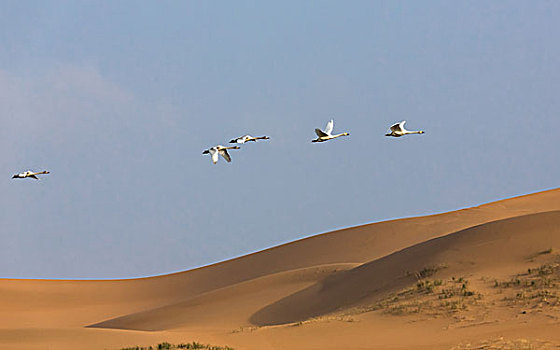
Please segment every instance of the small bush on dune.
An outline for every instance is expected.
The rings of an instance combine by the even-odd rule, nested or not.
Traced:
[[[424,267],[423,269],[415,273],[416,278],[419,279],[423,279],[431,276],[435,274],[439,271],[448,267],[447,266],[446,264],[440,264],[438,265],[433,265]]]
[[[540,255],[544,255],[552,253],[552,250],[554,249],[550,248],[549,249],[542,251],[536,254]]]

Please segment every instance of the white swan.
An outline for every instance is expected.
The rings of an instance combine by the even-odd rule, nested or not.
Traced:
[[[340,134],[332,135],[332,133],[334,126],[334,121],[330,120],[327,124],[324,131],[323,131],[319,129],[315,129],[315,133],[317,134],[318,138],[314,140],[311,141],[313,142],[323,142],[342,136],[347,136],[350,134],[346,132]]]
[[[17,174],[13,175],[12,178],[32,178],[38,180],[40,179],[35,175],[44,174],[48,174],[51,172],[44,170],[46,171],[37,172],[27,171]]]
[[[255,142],[258,140],[268,140],[269,138],[268,136],[254,137],[250,135],[246,135],[239,137],[230,141],[230,143],[245,144],[243,143],[251,141]]]
[[[231,158],[227,151],[229,149],[240,149],[240,147],[238,146],[225,147],[221,145],[218,145],[203,151],[203,154],[211,154],[211,158],[213,163],[216,164],[219,158],[220,154],[227,162],[231,162]]]
[[[405,129],[404,126],[406,122],[407,121],[401,121],[400,123],[396,123],[391,126],[390,129],[391,132],[384,135],[387,136],[398,137],[403,136],[409,134],[422,134],[425,132],[423,131],[410,131]]]

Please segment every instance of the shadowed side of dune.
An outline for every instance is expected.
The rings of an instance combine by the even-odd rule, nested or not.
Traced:
[[[480,225],[415,245],[379,259],[370,262],[348,271],[333,275],[305,289],[295,293],[261,309],[250,317],[250,322],[258,326],[277,325],[301,321],[374,300],[390,292],[401,289],[415,281],[414,271],[419,271],[428,266],[442,264],[448,266],[446,273],[472,272],[526,260],[531,254],[560,244],[560,211],[552,211],[502,220]]]
[[[213,326],[220,325],[226,327],[236,328],[241,324],[246,324],[249,317],[261,307],[314,283],[330,275],[353,268],[359,264],[333,264],[331,265],[324,265],[278,273],[248,281],[200,295],[185,301],[164,306],[111,319],[87,326],[89,328],[104,328],[155,331],[187,326],[199,326],[209,324]]]

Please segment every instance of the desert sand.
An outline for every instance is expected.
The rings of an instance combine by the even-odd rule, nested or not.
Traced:
[[[194,341],[242,349],[560,349],[560,188],[442,214],[381,222],[325,233],[220,263],[179,273],[140,279],[83,281],[0,279],[0,349],[118,349],[135,346],[152,346],[165,341],[176,344]]]

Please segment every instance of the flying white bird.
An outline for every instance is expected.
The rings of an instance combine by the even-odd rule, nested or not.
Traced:
[[[342,136],[347,136],[350,134],[346,132],[340,134],[332,135],[332,133],[334,126],[334,121],[330,120],[327,124],[324,131],[323,131],[319,129],[315,129],[315,133],[317,134],[318,138],[314,140],[311,141],[313,142],[323,142]]]
[[[218,145],[203,151],[203,154],[210,154],[213,163],[216,164],[219,158],[220,154],[227,162],[231,162],[231,158],[227,151],[229,149],[240,149],[240,147],[238,146],[225,147],[221,145]]]
[[[243,143],[251,141],[255,142],[258,140],[268,140],[269,138],[268,136],[254,137],[250,135],[246,135],[239,137],[230,141],[230,143],[245,144]]]
[[[425,132],[423,131],[410,131],[405,129],[404,126],[406,122],[407,121],[401,121],[400,123],[396,123],[391,126],[390,129],[391,132],[384,135],[387,136],[398,137],[403,136],[409,134],[422,134]]]
[[[32,178],[38,180],[40,179],[35,175],[44,174],[48,174],[51,172],[44,170],[46,171],[37,172],[27,171],[17,174],[13,175],[12,178]]]

